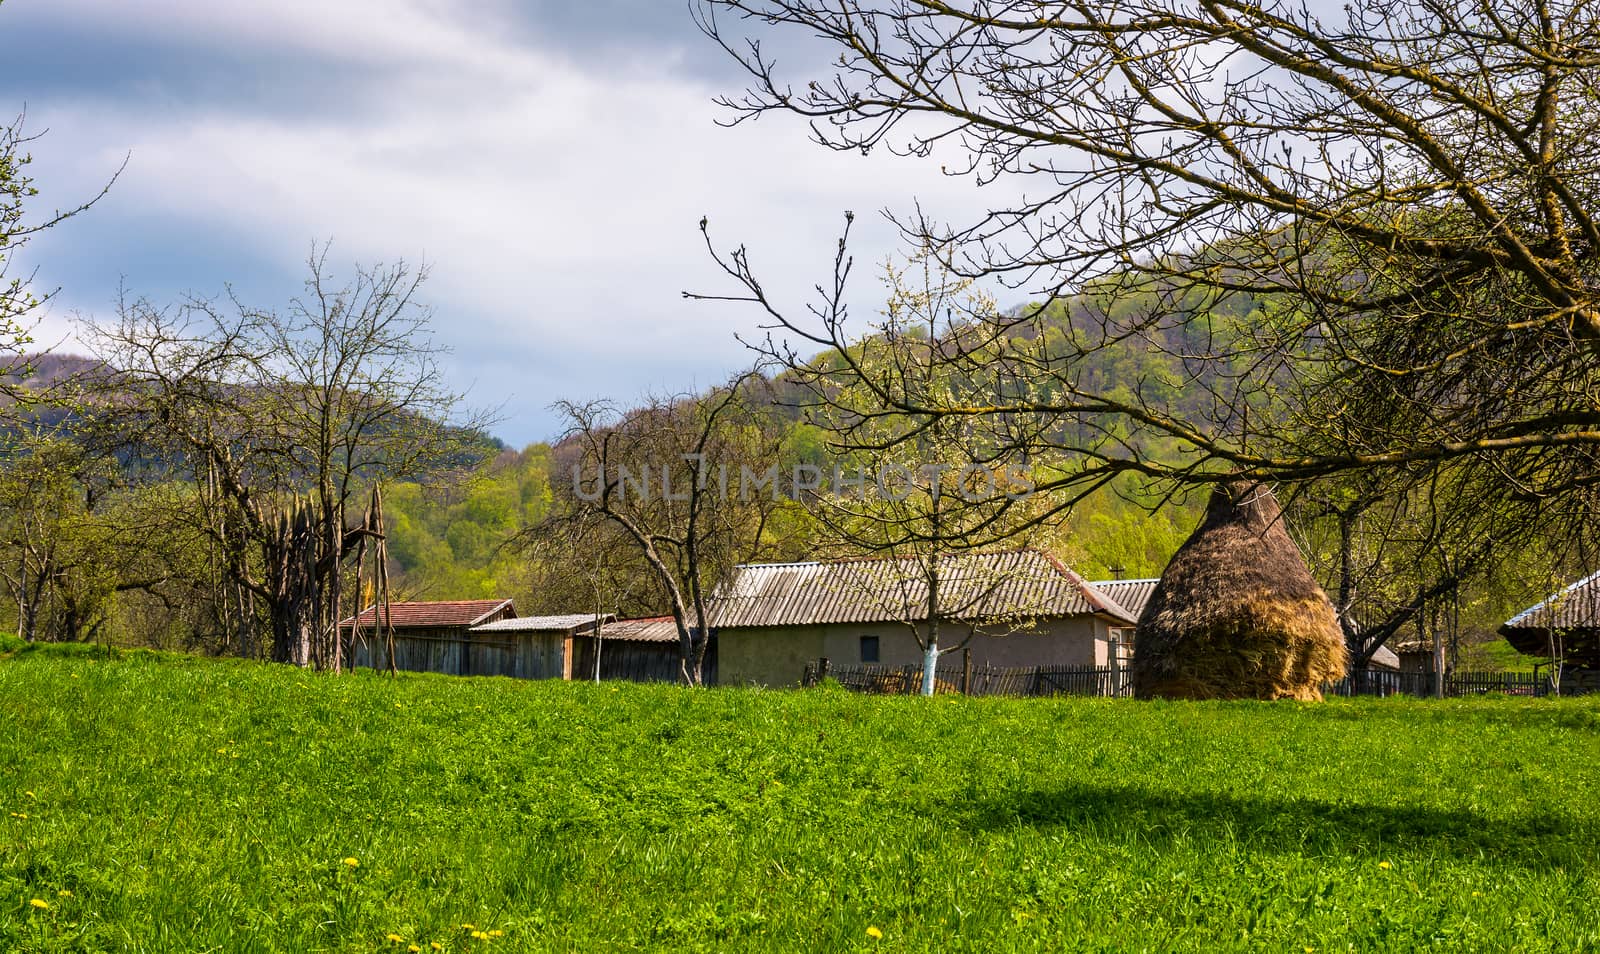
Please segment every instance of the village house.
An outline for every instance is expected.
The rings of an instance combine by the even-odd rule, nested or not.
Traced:
[[[882,558],[740,566],[713,597],[711,613],[718,640],[718,681],[724,685],[793,685],[800,680],[806,664],[825,657],[838,664],[920,665],[923,654],[912,627],[924,628],[929,576],[914,559]],[[1134,626],[1136,617],[1047,554],[1033,550],[945,555],[938,565],[940,645],[948,649],[965,643],[973,667],[1106,666],[1112,663],[1114,633]]]
[[[1111,628],[1110,658],[1114,661],[1125,666],[1132,659],[1136,623],[1159,581],[1159,577],[1094,581],[1090,585],[1128,613],[1135,623]]]

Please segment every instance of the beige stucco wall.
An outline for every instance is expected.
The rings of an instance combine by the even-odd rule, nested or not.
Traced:
[[[860,636],[872,635],[879,637],[879,664],[889,666],[920,665],[923,653],[909,628],[902,624],[831,624],[799,627],[723,628],[719,630],[719,682],[724,685],[764,685],[778,687],[799,684],[805,665],[825,656],[835,665],[860,665]],[[980,633],[970,639],[971,665],[1006,668],[1036,666],[1107,666],[1109,625],[1096,617],[1078,616],[1045,621],[1035,627],[999,635]],[[942,628],[941,647],[953,647],[970,633],[966,627],[947,624]],[[941,666],[960,666],[962,657],[957,651],[941,659]]]

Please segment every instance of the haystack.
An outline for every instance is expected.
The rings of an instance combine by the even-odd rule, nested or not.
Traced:
[[[1310,573],[1299,550],[1282,525],[1280,508],[1270,489],[1258,483],[1235,482],[1219,486],[1211,496],[1203,523],[1175,555],[1146,605],[1138,625],[1133,665],[1133,689],[1140,698],[1231,699],[1235,698],[1320,700],[1322,686],[1345,675],[1346,651],[1338,621],[1325,594]]]

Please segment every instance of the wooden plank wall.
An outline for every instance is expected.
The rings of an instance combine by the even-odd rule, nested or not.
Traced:
[[[466,635],[459,629],[436,630],[409,630],[395,634],[395,667],[400,670],[441,673],[455,675],[504,676],[529,679],[561,678],[564,633],[513,633]],[[353,666],[383,670],[388,668],[387,649],[382,640],[371,634],[364,634],[349,654]]]
[[[603,641],[601,649],[601,681],[679,682],[681,678],[678,643],[674,642],[639,642],[613,639]],[[594,671],[594,639],[584,636],[574,638],[574,661],[572,680],[592,680]],[[715,685],[717,670],[717,646],[714,638],[707,650],[702,675],[705,685]]]

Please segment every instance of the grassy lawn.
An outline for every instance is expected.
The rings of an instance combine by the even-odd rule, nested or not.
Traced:
[[[1127,701],[868,698],[835,691],[769,692],[357,675],[335,678],[256,664],[135,655],[118,660],[29,652],[0,660],[0,951],[24,951],[745,950],[1231,950],[1600,950],[1600,700],[1367,700],[1296,704],[1146,704]]]

